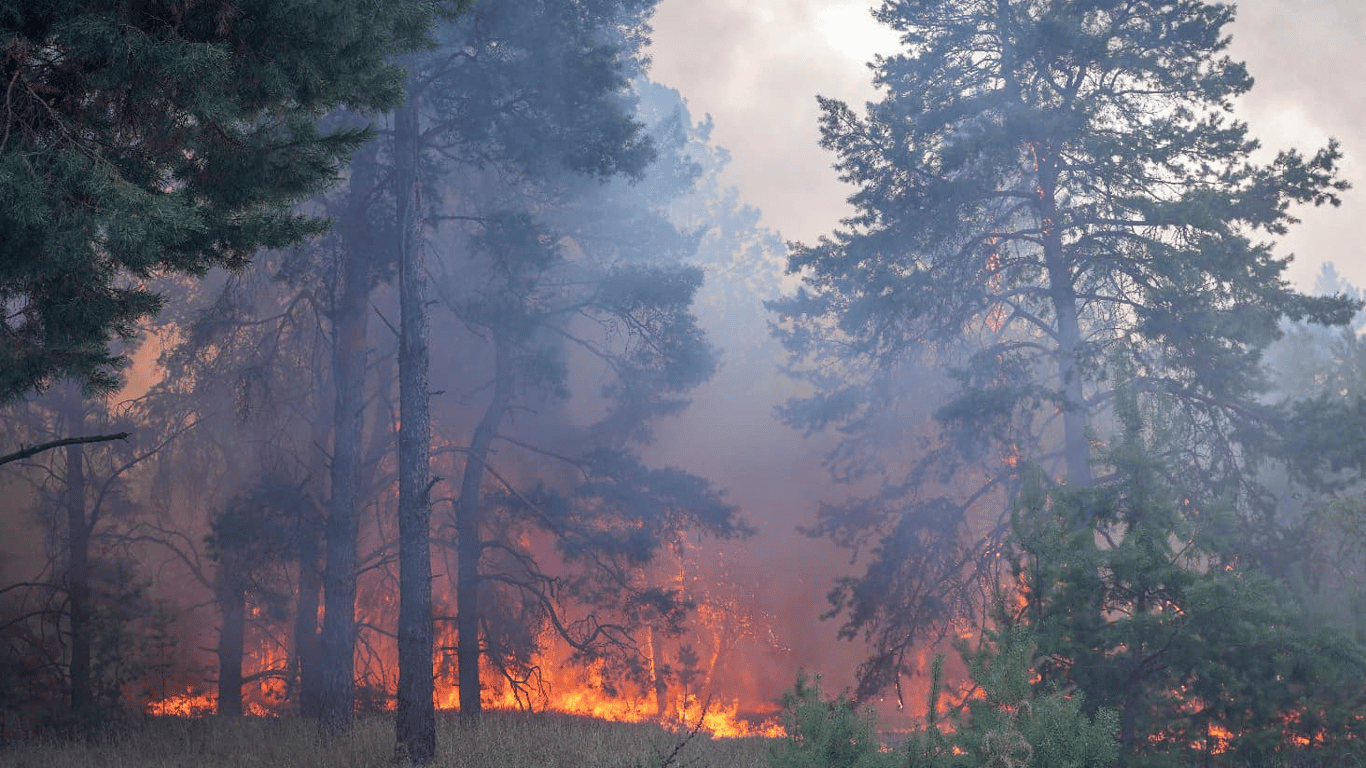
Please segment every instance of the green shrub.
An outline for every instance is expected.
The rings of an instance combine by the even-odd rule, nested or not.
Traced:
[[[843,695],[831,701],[822,697],[819,675],[813,679],[799,672],[794,690],[785,695],[783,720],[787,735],[770,750],[769,768],[894,768],[904,764],[898,752],[884,750],[876,735],[874,714],[869,710],[859,714]]]
[[[1118,717],[1113,711],[1101,709],[1091,718],[1083,710],[1084,697],[1078,690],[1038,692],[1031,682],[1036,644],[1028,627],[1012,626],[998,632],[987,632],[983,643],[975,650],[959,647],[974,682],[982,688],[983,697],[969,702],[967,715],[958,718],[954,741],[960,748],[977,759],[971,764],[983,768],[1110,768],[1119,762]]]
[[[814,681],[799,673],[794,691],[784,695],[786,738],[770,750],[769,768],[1074,768],[1114,768],[1119,758],[1117,714],[1103,708],[1092,717],[1085,714],[1081,692],[1057,690],[1038,692],[1031,683],[1035,644],[1027,628],[1011,627],[999,632],[989,632],[978,648],[958,647],[981,694],[952,716],[952,732],[940,730],[936,713],[941,689],[942,657],[936,659],[933,669],[926,727],[911,734],[903,745],[890,749],[877,741],[873,712],[859,712],[842,696],[830,701],[822,698],[818,677]]]

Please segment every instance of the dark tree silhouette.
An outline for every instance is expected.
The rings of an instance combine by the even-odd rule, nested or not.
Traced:
[[[108,394],[120,385],[119,369],[128,361],[110,349],[111,339],[133,339],[139,322],[158,312],[162,297],[136,282],[161,272],[200,276],[213,267],[243,268],[258,248],[288,245],[320,230],[326,222],[289,212],[291,206],[333,182],[340,164],[368,135],[357,128],[321,134],[313,124],[316,116],[343,104],[364,110],[389,108],[401,98],[401,71],[385,58],[420,45],[430,30],[433,5],[416,1],[377,4],[338,1],[308,8],[309,24],[298,25],[294,6],[265,3],[208,2],[192,6],[61,3],[13,6],[0,16],[0,33],[8,42],[0,67],[6,87],[4,128],[0,133],[0,177],[9,193],[0,204],[0,260],[11,266],[0,280],[0,300],[7,308],[0,347],[0,403],[19,399],[61,378],[77,379],[88,392]]]

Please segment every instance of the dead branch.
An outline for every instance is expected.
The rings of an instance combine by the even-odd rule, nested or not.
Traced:
[[[112,434],[64,438],[26,447],[12,453],[0,456],[0,465],[25,459],[42,452],[67,445],[82,444],[119,440],[125,440],[132,435],[128,432],[121,432]]]

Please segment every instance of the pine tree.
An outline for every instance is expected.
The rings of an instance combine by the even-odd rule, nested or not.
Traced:
[[[0,7],[5,113],[0,141],[0,301],[7,307],[0,344],[0,402],[19,399],[59,379],[78,379],[90,394],[116,390],[124,357],[110,348],[112,339],[133,339],[141,321],[158,312],[163,300],[146,282],[161,273],[201,275],[215,266],[241,270],[258,248],[289,245],[324,228],[324,220],[293,214],[290,206],[331,183],[347,157],[369,134],[360,128],[320,133],[315,119],[341,105],[369,111],[391,107],[401,99],[402,72],[385,57],[421,46],[427,38],[436,5],[425,0],[380,4],[340,0],[320,2],[213,2],[199,3],[7,3]]]
[[[1294,223],[1293,204],[1337,204],[1339,149],[1333,142],[1308,157],[1291,149],[1260,165],[1247,126],[1231,118],[1232,102],[1253,84],[1243,66],[1225,55],[1232,6],[1195,0],[1120,2],[1116,0],[887,0],[876,16],[901,34],[905,52],[878,60],[873,70],[883,96],[861,117],[840,101],[822,98],[822,145],[835,152],[856,212],[834,236],[795,249],[790,262],[805,284],[795,297],[775,303],[796,374],[812,384],[817,394],[788,404],[787,421],[808,431],[836,425],[846,434],[829,460],[838,478],[880,478],[878,494],[823,509],[814,530],[851,546],[878,545],[865,575],[842,582],[832,596],[846,636],[868,633],[876,653],[863,672],[866,694],[906,673],[909,648],[973,606],[964,595],[993,562],[1000,516],[1018,485],[1017,467],[1032,462],[1076,489],[1095,484],[1095,423],[1105,412],[1115,371],[1123,369],[1142,390],[1168,395],[1189,418],[1191,487],[1220,487],[1240,472],[1239,439],[1263,427],[1253,403],[1260,384],[1259,351],[1278,335],[1282,317],[1342,324],[1355,306],[1346,297],[1314,298],[1296,293],[1282,275],[1290,258],[1276,254],[1270,240]],[[902,425],[916,410],[934,413],[938,428]],[[973,507],[999,510],[971,519]]]
[[[655,153],[622,96],[630,78],[641,66],[650,3],[544,4],[505,3],[480,6],[439,30],[440,48],[434,55],[410,61],[409,106],[395,115],[393,152],[395,164],[396,235],[403,297],[400,375],[404,412],[400,440],[403,483],[400,519],[405,523],[399,546],[418,569],[402,577],[406,619],[400,618],[400,666],[412,670],[409,687],[400,671],[399,747],[416,764],[431,755],[434,731],[422,723],[430,722],[431,631],[430,566],[416,562],[425,558],[429,525],[427,363],[425,273],[421,265],[425,217],[434,223],[452,215],[476,220],[489,214],[479,196],[452,191],[442,200],[442,188],[500,174],[533,186],[547,179],[579,174],[604,180],[621,173],[638,178]],[[480,524],[479,491],[491,428],[476,429],[466,462],[456,526],[460,549],[458,586],[460,707],[463,718],[477,719],[481,709],[480,661],[481,657],[480,559],[484,545]],[[485,421],[501,422],[506,407],[496,398]],[[507,195],[494,184],[493,195]]]
[[[1015,577],[1024,605],[1016,620],[1027,624],[1038,640],[1040,684],[1075,686],[1090,704],[1118,712],[1120,744],[1130,753],[1154,755],[1227,751],[1254,762],[1294,747],[1297,737],[1321,750],[1345,746],[1359,729],[1345,705],[1361,696],[1348,681],[1359,679],[1366,652],[1333,621],[1305,612],[1287,589],[1244,557],[1229,506],[1212,499],[1197,503],[1174,484],[1171,466],[1179,461],[1183,415],[1157,397],[1140,407],[1134,387],[1122,387],[1116,397],[1120,432],[1103,452],[1114,473],[1100,486],[1086,490],[1046,489],[1032,472],[1013,523]]]

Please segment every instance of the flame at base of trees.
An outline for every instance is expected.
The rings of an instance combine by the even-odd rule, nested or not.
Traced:
[[[776,702],[752,701],[715,695],[707,683],[690,687],[675,684],[657,687],[654,669],[644,681],[623,681],[608,673],[605,661],[576,662],[561,644],[550,644],[529,661],[525,678],[517,681],[486,663],[483,673],[483,704],[488,711],[554,712],[617,722],[656,722],[667,727],[695,728],[716,738],[783,737]],[[287,655],[278,644],[262,640],[244,658],[243,713],[250,716],[277,717],[296,710]],[[209,684],[192,685],[147,702],[143,708],[149,715],[196,718],[216,713],[219,693]],[[365,709],[393,712],[396,680],[386,673],[378,682],[359,685],[358,693]],[[455,672],[441,665],[443,651],[438,649],[435,705],[439,711],[458,712],[459,689]],[[397,665],[386,663],[380,667],[396,674]]]
[[[680,693],[670,698],[667,711],[660,713],[653,695],[613,695],[602,688],[600,672],[591,666],[587,669],[565,670],[560,680],[543,682],[543,692],[532,706],[505,681],[501,691],[485,692],[486,707],[493,711],[542,711],[590,717],[613,722],[655,722],[672,727],[693,727],[701,723],[699,730],[717,738],[782,737],[785,732],[776,715],[777,707],[772,704],[742,711],[742,703],[737,697],[726,700],[703,698],[693,693]],[[155,716],[197,718],[215,714],[218,696],[214,690],[187,686],[184,691],[147,703],[144,711]],[[287,711],[284,682],[279,679],[264,679],[243,687],[243,712],[250,716],[267,717],[279,716]],[[435,702],[439,711],[457,711],[458,686],[438,685]],[[385,697],[383,709],[392,710],[392,695]]]
[[[656,722],[669,727],[693,727],[701,723],[699,730],[717,738],[780,737],[785,733],[778,719],[777,703],[743,702],[738,698],[721,699],[698,691],[672,691],[664,698],[665,710],[661,713],[658,698],[650,691],[627,691],[606,681],[601,661],[579,667],[571,666],[569,661],[546,658],[540,668],[560,670],[558,674],[542,676],[535,691],[529,697],[525,688],[518,690],[504,679],[498,690],[484,692],[485,706],[491,710],[547,711],[619,722]],[[459,688],[438,684],[438,709],[454,710]]]

